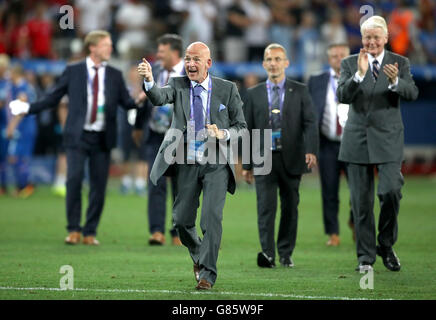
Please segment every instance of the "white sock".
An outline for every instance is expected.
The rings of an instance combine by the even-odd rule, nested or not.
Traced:
[[[60,187],[65,186],[66,182],[66,176],[63,174],[58,174],[58,176],[57,174],[55,178],[54,185],[56,187]]]
[[[138,189],[143,189],[147,186],[146,185],[145,179],[141,178],[136,178],[135,183],[135,187]]]
[[[129,188],[131,187],[133,182],[132,178],[128,175],[124,175],[122,178],[122,185],[127,186],[125,187]]]

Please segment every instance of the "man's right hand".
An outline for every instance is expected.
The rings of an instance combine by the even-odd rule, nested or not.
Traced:
[[[242,170],[242,175],[244,179],[248,184],[252,184],[254,179],[253,175],[253,171],[251,170]]]
[[[144,58],[143,57],[143,62],[138,65],[138,74],[142,76],[146,82],[151,82],[153,81],[152,68],[148,61]]]
[[[24,115],[28,113],[30,107],[29,103],[23,101],[18,99],[14,100],[9,103],[9,107],[11,111],[12,115],[16,116],[19,115]]]
[[[361,48],[358,56],[358,60],[357,65],[359,76],[363,78],[365,75],[368,69],[368,57],[366,49],[362,48]]]

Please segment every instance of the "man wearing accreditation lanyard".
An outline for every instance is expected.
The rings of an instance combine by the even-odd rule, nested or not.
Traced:
[[[151,180],[154,185],[163,174],[176,174],[177,193],[173,208],[174,223],[183,245],[187,247],[194,264],[194,274],[197,282],[196,290],[209,290],[215,283],[217,276],[217,261],[222,233],[222,215],[227,190],[233,195],[235,188],[234,166],[230,162],[230,158],[226,155],[226,162],[204,161],[204,139],[208,136],[218,140],[218,145],[238,137],[238,132],[246,128],[242,107],[242,102],[235,84],[225,80],[211,76],[208,71],[212,64],[209,47],[201,42],[194,42],[187,47],[184,58],[186,76],[170,78],[167,85],[161,88],[154,82],[151,66],[144,58],[137,71],[144,77],[144,89],[153,106],[161,106],[170,103],[174,105],[172,124],[165,136],[151,171]],[[197,233],[195,224],[200,194],[203,189],[203,201],[200,225],[204,238],[200,238]],[[181,153],[184,161],[175,161]],[[173,147],[176,146],[177,153]]]
[[[244,102],[244,112],[248,130],[261,129],[260,150],[263,150],[264,135],[268,135],[266,129],[271,130],[271,154],[268,159],[272,162],[272,168],[270,173],[262,175],[257,174],[253,164],[243,164],[243,176],[248,183],[252,183],[254,171],[257,200],[258,227],[261,247],[262,251],[258,253],[257,260],[258,267],[271,268],[275,267],[275,255],[276,251],[274,230],[277,205],[277,189],[280,189],[281,214],[277,242],[277,248],[280,264],[284,267],[293,267],[294,263],[291,257],[296,243],[298,214],[299,192],[299,187],[302,174],[310,171],[317,163],[318,141],[318,128],[314,108],[306,85],[286,78],[285,70],[289,65],[285,48],[278,44],[271,44],[264,50],[264,57],[263,66],[268,75],[267,81],[249,89]]]
[[[358,263],[356,271],[372,269],[377,255],[381,256],[385,267],[392,271],[400,271],[400,262],[392,247],[397,241],[399,204],[402,196],[401,190],[404,180],[400,170],[403,157],[404,131],[400,109],[400,98],[407,100],[415,100],[419,93],[411,75],[409,59],[385,50],[384,47],[388,40],[388,32],[386,22],[382,16],[372,16],[361,25],[362,42],[363,46],[359,53],[346,58],[342,61],[337,94],[339,102],[351,105],[344,130],[338,159],[347,163],[348,179],[356,232],[356,244]],[[378,227],[378,247],[376,243],[376,234],[373,209],[374,203],[374,167],[378,172],[379,180],[377,194],[380,201],[380,213]]]

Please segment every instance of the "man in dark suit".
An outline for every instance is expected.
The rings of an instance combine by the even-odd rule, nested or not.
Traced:
[[[296,243],[298,217],[299,187],[302,174],[307,172],[316,165],[317,161],[316,155],[318,151],[318,130],[315,111],[306,85],[285,77],[285,70],[289,65],[285,50],[281,45],[272,44],[265,48],[263,66],[268,75],[268,80],[248,90],[244,104],[244,113],[249,131],[261,129],[260,150],[263,150],[264,135],[270,137],[272,151],[264,150],[270,154],[268,161],[272,161],[271,173],[257,175],[254,171],[257,199],[258,223],[260,242],[262,250],[258,255],[257,262],[260,267],[275,267],[275,253],[274,230],[277,205],[277,187],[280,191],[281,213],[277,243],[277,248],[281,265],[285,267],[294,267],[291,257]],[[248,184],[253,181],[253,164],[243,164],[243,175]],[[251,146],[252,151],[256,147],[252,141]]]
[[[242,108],[242,102],[235,84],[225,80],[211,76],[208,71],[212,64],[209,48],[203,43],[196,42],[189,45],[185,52],[184,61],[187,76],[170,78],[168,84],[161,89],[154,81],[150,64],[144,59],[138,67],[138,73],[144,77],[144,88],[150,101],[157,106],[173,103],[174,107],[172,123],[164,138],[151,171],[151,180],[154,185],[163,174],[176,174],[177,193],[173,208],[174,223],[183,245],[187,246],[194,264],[194,271],[198,290],[210,290],[217,278],[216,264],[222,235],[222,215],[227,190],[233,195],[235,188],[234,168],[227,147],[229,140],[237,141],[238,133],[246,128]],[[203,193],[202,211],[200,225],[204,236],[202,240],[197,234],[195,224],[201,190]],[[205,136],[212,137],[212,148],[205,140]]]
[[[146,151],[146,157],[149,168],[152,168],[154,162],[161,144],[164,139],[165,133],[170,128],[173,109],[173,105],[169,104],[162,106],[153,106],[148,100],[144,108],[141,108],[136,119],[136,128],[143,128],[145,121]],[[157,57],[160,62],[153,66],[153,77],[161,88],[166,85],[170,77],[185,75],[184,63],[182,58],[183,50],[183,46],[181,37],[175,34],[165,34],[158,39]],[[165,228],[167,185],[167,177],[163,176],[158,179],[156,186],[148,182],[148,209],[149,229],[151,236],[149,240],[149,245],[163,245],[165,242]],[[176,229],[173,227],[170,231],[173,245],[181,245]],[[172,175],[171,180],[173,201],[174,202],[176,189],[175,177]],[[142,130],[134,132],[138,144],[142,136]],[[150,169],[148,176],[150,181]]]
[[[69,110],[64,129],[64,142],[67,158],[67,187],[66,203],[68,236],[64,241],[68,244],[78,244],[83,233],[83,243],[89,245],[98,245],[99,241],[95,237],[103,208],[110,163],[110,151],[116,144],[116,117],[118,104],[125,108],[136,108],[135,102],[130,96],[126,88],[121,72],[107,64],[112,52],[112,41],[109,33],[105,31],[92,31],[86,37],[84,42],[87,58],[83,61],[74,64],[68,65],[51,92],[35,103],[29,104],[16,100],[9,104],[14,115],[23,113],[34,114],[48,108],[55,108],[63,96],[68,94],[69,100]],[[81,213],[81,192],[86,160],[89,161],[90,188],[85,227],[80,227]]]
[[[404,182],[401,172],[401,163],[403,159],[404,131],[400,109],[400,98],[407,100],[415,100],[419,93],[411,75],[409,59],[385,50],[384,47],[388,40],[388,34],[385,19],[379,16],[372,16],[361,25],[362,42],[363,46],[359,53],[342,60],[337,96],[340,103],[350,104],[348,119],[345,126],[338,159],[348,163],[349,185],[356,232],[356,243],[358,262],[357,270],[371,269],[376,259],[376,254],[382,257],[384,265],[391,271],[400,271],[400,262],[392,247],[397,241],[399,204],[402,196],[401,189]],[[374,167],[378,170],[379,181],[377,193],[380,203],[380,213],[378,227],[377,247],[373,208],[374,204]]]
[[[308,88],[317,111],[320,136],[319,163],[319,169],[321,182],[322,200],[323,220],[325,233],[330,236],[326,246],[337,246],[340,244],[338,215],[339,209],[339,186],[341,171],[347,176],[346,167],[344,162],[338,160],[340,143],[344,124],[341,118],[343,114],[347,114],[349,105],[339,104],[336,95],[336,90],[339,77],[341,60],[349,55],[350,52],[349,45],[342,43],[328,45],[327,53],[328,61],[330,68],[326,71],[320,74],[311,76],[308,82]],[[350,212],[350,217],[349,224],[354,232],[352,216],[352,212]]]

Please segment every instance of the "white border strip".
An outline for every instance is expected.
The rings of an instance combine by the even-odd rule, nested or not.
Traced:
[[[318,300],[371,300],[373,299],[363,298],[338,297],[332,296],[312,296],[288,294],[266,293],[250,293],[236,292],[214,291],[189,291],[167,290],[161,290],[121,289],[103,289],[81,288],[77,288],[70,290],[63,290],[59,288],[53,288],[37,287],[33,288],[11,287],[0,287],[0,290],[36,291],[61,291],[94,292],[117,293],[140,293],[147,294],[151,293],[166,294],[203,295],[207,294],[212,295],[226,295],[243,296],[273,298],[305,299]],[[385,300],[393,300],[391,299],[382,299]]]

